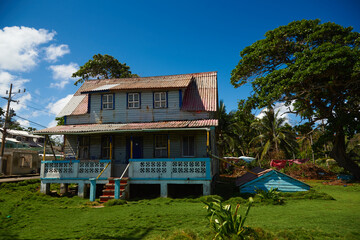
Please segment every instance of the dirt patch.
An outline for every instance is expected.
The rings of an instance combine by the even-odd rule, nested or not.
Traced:
[[[326,181],[321,184],[328,185],[342,185],[347,186],[351,186],[354,184],[350,184],[343,180],[339,179],[334,179],[336,180]]]
[[[336,178],[336,174],[333,172],[329,170],[316,165],[312,163],[308,163],[304,164],[298,165],[295,167],[289,167],[285,169],[285,173],[297,179],[311,179],[328,180],[332,180]]]

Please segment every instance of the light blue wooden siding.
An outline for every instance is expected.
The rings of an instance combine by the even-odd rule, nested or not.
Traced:
[[[141,92],[141,109],[127,109],[127,101],[126,92],[119,92],[115,94],[115,110],[101,110],[101,94],[91,94],[90,113],[76,116],[67,116],[67,124],[105,123],[120,123],[143,122],[161,121],[180,120],[188,120],[205,119],[210,117],[210,113],[206,112],[189,112],[180,110],[179,101],[179,90],[168,91],[168,108],[160,109],[153,109],[153,92],[149,91]]]
[[[240,192],[243,193],[255,193],[256,188],[264,190],[269,190],[272,188],[278,188],[279,191],[284,192],[289,192],[308,191],[310,188],[310,186],[295,179],[279,172],[275,171],[271,171],[260,177],[241,186],[240,187]]]

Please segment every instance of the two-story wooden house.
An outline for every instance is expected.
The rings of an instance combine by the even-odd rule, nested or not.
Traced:
[[[43,161],[41,165],[41,191],[45,193],[49,191],[49,183],[78,183],[79,195],[83,196],[88,184],[95,185],[108,183],[110,177],[116,180],[126,175],[131,190],[141,186],[150,188],[161,196],[168,196],[169,192],[177,191],[178,187],[194,187],[201,190],[204,195],[210,194],[213,177],[218,173],[219,166],[217,160],[209,158],[208,151],[216,153],[215,127],[219,124],[215,116],[218,103],[217,78],[217,72],[200,73],[150,77],[97,80],[88,80],[82,85],[59,115],[64,117],[65,125],[39,130],[35,134],[46,135],[64,135],[65,151],[66,160],[50,161]],[[114,190],[109,190],[108,198],[118,198],[119,186],[115,186],[115,197]]]

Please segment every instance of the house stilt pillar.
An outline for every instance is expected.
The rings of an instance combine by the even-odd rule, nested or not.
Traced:
[[[208,183],[204,183],[203,186],[203,195],[210,195],[211,193],[211,185],[209,181]]]
[[[160,186],[160,196],[163,197],[167,197],[168,195],[168,188],[167,183],[161,183]]]
[[[95,201],[96,195],[96,180],[95,178],[91,178],[90,181],[90,201],[93,201],[91,202]]]
[[[86,188],[85,183],[79,183],[78,186],[78,196],[82,198],[86,197],[85,196],[85,186]]]
[[[41,193],[46,194],[48,195],[50,192],[50,183],[45,183],[41,182],[40,191]]]
[[[64,194],[68,193],[68,184],[66,183],[61,183],[60,186],[60,194]]]

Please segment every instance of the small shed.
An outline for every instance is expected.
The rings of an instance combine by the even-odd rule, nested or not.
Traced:
[[[294,178],[290,176],[273,169],[265,169],[258,167],[251,170],[252,173],[249,172],[240,177],[236,180],[236,184],[239,188],[241,193],[255,193],[256,189],[266,190],[270,190],[272,188],[278,188],[278,191],[283,192],[290,192],[307,191],[311,189],[309,185]]]
[[[2,169],[6,176],[7,175],[24,175],[28,174],[39,173],[40,165],[40,159],[38,155],[38,152],[32,150],[24,149],[18,149],[10,148],[5,150],[4,155],[3,163],[2,165],[3,169]]]

